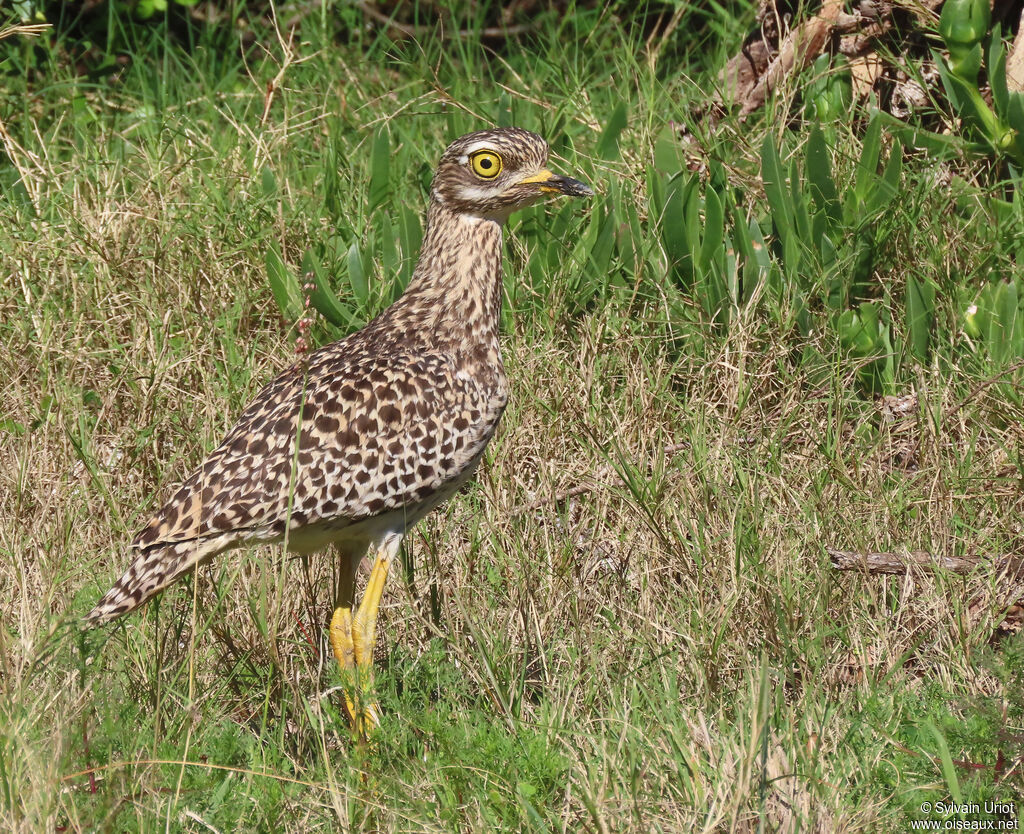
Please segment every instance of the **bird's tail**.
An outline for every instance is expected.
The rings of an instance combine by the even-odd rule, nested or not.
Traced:
[[[196,540],[154,544],[143,549],[118,581],[99,601],[85,618],[85,624],[91,627],[110,621],[139,607],[186,572],[198,564],[207,560],[231,546],[233,542],[230,536],[218,535]]]

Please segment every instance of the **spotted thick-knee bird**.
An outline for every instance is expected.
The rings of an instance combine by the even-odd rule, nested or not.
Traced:
[[[316,351],[263,387],[224,439],[133,540],[134,562],[87,616],[88,624],[101,624],[137,608],[182,575],[227,549],[255,543],[286,543],[288,550],[307,554],[334,543],[342,561],[329,637],[345,681],[346,703],[354,731],[364,734],[378,722],[378,711],[369,694],[377,612],[387,573],[404,534],[427,513],[456,492],[475,470],[507,404],[508,388],[498,340],[502,293],[502,226],[510,214],[549,195],[590,196],[590,187],[547,169],[548,146],[540,136],[516,127],[475,132],[455,140],[442,155],[432,183],[421,255],[403,296],[360,331]],[[376,556],[361,605],[353,612],[356,568],[370,551]]]

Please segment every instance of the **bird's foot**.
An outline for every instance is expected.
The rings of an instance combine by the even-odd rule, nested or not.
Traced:
[[[390,561],[390,554],[381,551],[375,561],[362,602],[354,615],[350,606],[341,605],[336,608],[332,617],[329,635],[333,651],[340,666],[347,713],[353,733],[365,741],[380,722],[380,709],[373,695],[373,654],[376,632],[376,621]]]
[[[346,607],[337,607],[332,617],[329,635],[333,651],[339,664],[346,711],[353,734],[365,741],[379,722],[379,708],[374,700],[372,691],[373,677],[372,663],[365,665],[359,662],[362,652],[358,651],[351,609]]]

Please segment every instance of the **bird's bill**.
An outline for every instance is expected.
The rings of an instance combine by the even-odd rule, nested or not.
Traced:
[[[569,196],[586,197],[593,196],[593,190],[584,183],[572,178],[556,174],[546,168],[535,174],[520,180],[518,184],[537,184],[540,191],[544,193],[561,194]]]

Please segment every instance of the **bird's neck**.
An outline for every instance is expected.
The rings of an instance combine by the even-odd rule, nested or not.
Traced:
[[[454,211],[435,200],[431,200],[419,260],[404,294],[389,312],[395,316],[393,323],[408,338],[438,349],[458,353],[483,351],[491,355],[488,359],[499,365],[498,336],[502,299],[502,224],[497,221]]]

